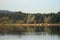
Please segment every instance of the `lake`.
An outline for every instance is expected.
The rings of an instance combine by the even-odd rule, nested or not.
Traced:
[[[25,33],[21,35],[14,35],[10,34],[6,35],[8,34],[2,35],[0,35],[0,40],[60,40],[60,36],[58,35],[54,35],[56,34],[52,35],[47,33],[40,32],[42,33]]]

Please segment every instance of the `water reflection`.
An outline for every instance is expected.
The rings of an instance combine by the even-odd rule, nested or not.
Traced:
[[[36,27],[31,26],[33,27],[28,27],[28,30],[27,27],[17,27],[14,26],[10,27],[0,27],[0,34],[4,34],[2,35],[6,34],[10,35],[9,34],[15,35],[13,34],[18,35],[25,34],[22,32],[26,32],[31,33],[29,32],[33,33],[31,32],[37,32],[35,33],[40,34],[39,32],[42,32],[40,33],[45,32],[46,32],[50,34],[55,34],[60,35],[60,26],[40,26],[42,27],[38,26],[37,27],[35,26]]]
[[[60,40],[60,26],[56,26],[46,27],[42,26],[44,27],[38,27],[40,26],[36,27],[29,27],[29,30],[25,29],[27,28],[25,27],[20,28],[12,27],[8,29],[6,26],[6,28],[2,27],[4,28],[0,27],[0,40]],[[12,29],[11,30],[11,28],[12,28]]]
[[[60,40],[60,36],[56,35],[50,35],[47,33],[41,33],[38,35],[35,33],[29,33],[31,34],[28,33],[23,34],[25,35],[0,35],[0,40]],[[28,35],[26,34],[30,34]]]

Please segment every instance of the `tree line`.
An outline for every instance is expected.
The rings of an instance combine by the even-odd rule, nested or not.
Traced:
[[[7,12],[3,13],[5,12],[0,12],[0,23],[4,24],[5,23],[9,23],[7,24],[11,23],[13,24],[16,23],[60,23],[60,12],[54,13],[43,14],[39,13],[34,14],[24,13],[20,11],[18,12]]]
[[[5,33],[3,34],[8,33],[16,34],[14,33],[19,34],[22,32],[27,32],[27,28],[25,27],[16,27],[12,26],[14,27],[8,26],[10,27],[6,26],[7,27],[3,26],[3,24],[22,24],[27,23],[25,24],[29,23],[31,24],[38,23],[52,23],[56,24],[54,23],[59,24],[60,22],[60,12],[54,13],[49,13],[45,14],[37,13],[33,14],[21,12],[22,11],[17,12],[5,11],[1,11],[0,9],[0,24],[2,24],[2,27],[1,25],[0,28],[0,33]],[[48,30],[49,33],[52,33],[50,32],[55,33],[56,33],[60,34],[60,33],[59,29],[60,31],[60,27],[56,26],[57,27],[48,27],[48,29],[47,28],[46,30]],[[30,27],[30,29],[36,32],[44,32],[45,30],[45,28],[46,27],[35,27],[35,30],[34,27]]]

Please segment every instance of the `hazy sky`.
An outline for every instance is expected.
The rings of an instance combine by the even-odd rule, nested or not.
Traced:
[[[17,11],[30,12],[37,12],[40,13],[38,12],[42,13],[55,12],[56,12],[60,11],[60,0],[0,0],[0,10],[4,10]]]

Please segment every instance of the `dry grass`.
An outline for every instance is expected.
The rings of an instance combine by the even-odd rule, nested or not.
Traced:
[[[60,24],[50,24],[43,23],[39,24],[0,24],[0,26],[60,26]]]

